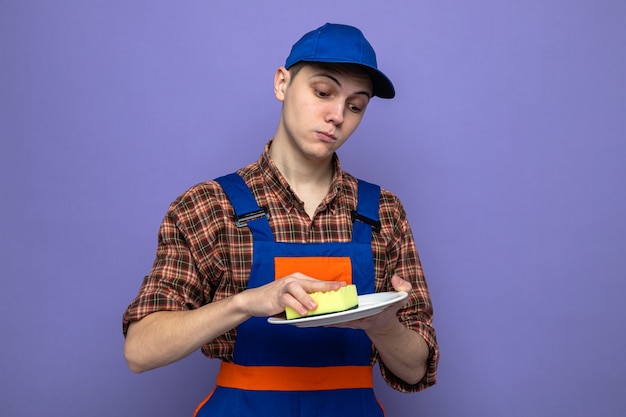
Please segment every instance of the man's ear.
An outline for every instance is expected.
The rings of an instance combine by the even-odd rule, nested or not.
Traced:
[[[274,79],[274,92],[276,97],[280,102],[284,101],[286,89],[289,83],[290,79],[290,73],[284,66],[280,66],[276,71]]]

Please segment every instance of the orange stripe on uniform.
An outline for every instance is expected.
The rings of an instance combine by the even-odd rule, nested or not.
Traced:
[[[295,272],[299,272],[316,279],[328,281],[344,281],[348,284],[352,284],[352,267],[350,257],[274,257],[275,269],[275,279],[279,279]]]
[[[272,366],[246,366],[223,362],[216,380],[216,384],[223,387],[250,390],[299,391],[327,390],[353,388],[373,388],[372,366],[342,366],[320,367],[294,367]]]
[[[213,388],[211,392],[209,394],[196,408],[193,414],[193,417],[196,417],[200,410],[212,396],[215,391],[216,388]]]

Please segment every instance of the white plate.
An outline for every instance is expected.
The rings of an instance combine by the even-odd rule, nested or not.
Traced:
[[[287,324],[294,325],[298,327],[313,327],[330,325],[372,316],[380,312],[389,305],[402,300],[409,296],[407,292],[393,292],[385,292],[362,295],[358,296],[358,308],[341,312],[320,315],[287,320],[284,315],[275,316],[268,318],[268,322],[272,324]]]

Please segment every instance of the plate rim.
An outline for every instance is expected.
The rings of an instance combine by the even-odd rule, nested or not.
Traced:
[[[303,324],[314,323],[317,321],[325,321],[344,316],[349,317],[358,313],[362,313],[400,301],[408,297],[409,293],[404,291],[386,291],[384,292],[371,293],[359,295],[358,298],[365,297],[371,298],[370,297],[378,295],[388,295],[393,294],[396,296],[374,304],[370,305],[363,309],[358,308],[339,312],[319,315],[288,320],[285,318],[280,318],[275,315],[267,318],[267,322],[274,325],[285,325],[283,324],[299,326]],[[335,322],[332,324],[341,323],[339,322]],[[322,327],[324,324],[320,324]]]

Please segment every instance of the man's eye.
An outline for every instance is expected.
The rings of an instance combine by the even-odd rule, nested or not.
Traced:
[[[361,112],[362,109],[356,105],[350,104],[349,107],[352,112],[357,113]]]
[[[329,95],[330,94],[325,91],[319,90],[315,90],[316,95],[320,97],[328,97]]]

